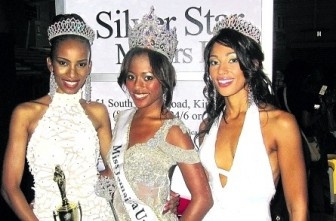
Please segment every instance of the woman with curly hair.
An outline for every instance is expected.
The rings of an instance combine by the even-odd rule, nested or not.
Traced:
[[[264,56],[259,42],[260,32],[257,28],[237,15],[232,15],[219,22],[215,28],[213,37],[206,46],[204,53],[205,69],[204,80],[205,84],[204,93],[207,103],[203,121],[200,126],[200,131],[197,137],[200,142],[200,158],[207,172],[215,204],[206,216],[204,220],[233,220],[271,220],[270,211],[270,203],[275,193],[280,177],[283,185],[287,205],[291,221],[307,220],[307,191],[304,158],[302,153],[300,131],[294,116],[275,107],[273,95],[270,90],[271,82],[263,71],[263,63]]]

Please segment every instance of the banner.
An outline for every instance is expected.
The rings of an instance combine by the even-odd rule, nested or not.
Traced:
[[[203,80],[203,50],[207,42],[212,36],[212,30],[216,22],[222,19],[224,15],[237,14],[244,14],[244,18],[260,28],[262,32],[261,43],[265,56],[264,68],[271,80],[272,65],[273,1],[267,0],[239,0],[235,1],[221,0],[187,0],[183,1],[173,0],[140,1],[132,0],[125,1],[119,0],[56,0],[56,14],[65,13],[77,13],[95,30],[96,38],[92,46],[92,99],[105,104],[108,108],[111,117],[112,129],[114,125],[114,118],[119,111],[134,106],[130,98],[126,96],[119,86],[116,81],[119,74],[120,66],[124,56],[128,49],[128,27],[141,19],[144,14],[148,14],[151,6],[154,6],[156,15],[168,23],[170,27],[176,27],[179,42],[173,63],[177,73],[177,84],[174,94],[171,110],[189,127],[192,138],[198,130],[206,103],[202,93],[204,85]],[[184,185],[179,169],[174,175],[172,188],[183,196],[190,196]]]

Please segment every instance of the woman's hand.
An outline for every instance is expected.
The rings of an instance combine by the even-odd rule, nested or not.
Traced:
[[[180,196],[179,194],[172,191],[170,193],[170,197],[169,202],[168,200],[163,210],[163,214],[167,213],[169,211],[174,214],[177,214],[177,208],[179,204]]]
[[[95,191],[96,195],[104,198],[109,201],[111,201],[113,198],[114,193],[116,189],[114,179],[110,170],[108,169],[104,169],[106,170],[100,171],[97,182],[95,186]]]

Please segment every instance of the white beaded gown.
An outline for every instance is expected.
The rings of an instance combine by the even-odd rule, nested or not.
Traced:
[[[56,93],[53,97],[51,102],[46,112],[40,120],[28,144],[26,157],[28,162],[30,171],[34,178],[34,183],[33,190],[35,191],[34,206],[34,212],[40,221],[54,221],[53,213],[62,203],[60,192],[57,183],[53,180],[54,176],[55,166],[59,165],[64,172],[66,183],[66,196],[70,202],[80,202],[82,210],[82,221],[109,221],[114,220],[109,204],[104,198],[98,197],[95,193],[95,188],[98,178],[98,171],[97,166],[99,155],[99,143],[96,130],[79,102],[81,98],[81,90],[77,94],[72,95]]]
[[[181,162],[182,163],[192,164],[200,162],[198,154],[195,150],[186,150],[166,142],[166,137],[169,131],[173,126],[177,126],[185,133],[187,133],[188,129],[180,119],[176,118],[173,119],[165,120],[163,124],[151,139],[144,143],[139,143],[127,149],[124,156],[124,169],[126,178],[138,199],[151,208],[157,219],[155,220],[168,221],[178,220],[176,215],[169,211],[163,215],[162,212],[170,193],[170,174],[172,167]],[[120,112],[119,114],[114,131],[113,138],[114,139],[118,136],[129,138],[130,125],[132,121],[136,108]],[[123,204],[119,189],[115,190],[113,205],[114,205],[119,221],[127,221],[131,220]],[[127,120],[128,133],[126,137],[115,129],[119,127],[119,117],[123,114],[130,111],[132,112]],[[112,149],[111,147],[109,154],[108,164],[113,168],[111,163],[112,159]],[[128,146],[128,139],[126,143]]]

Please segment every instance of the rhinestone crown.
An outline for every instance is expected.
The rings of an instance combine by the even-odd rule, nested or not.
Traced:
[[[132,48],[137,47],[148,48],[158,52],[164,55],[168,58],[171,63],[174,57],[178,42],[177,39],[176,28],[168,29],[166,22],[160,25],[160,21],[154,13],[154,7],[152,6],[149,14],[144,15],[140,23],[135,24],[133,28],[129,27],[129,47]]]
[[[230,16],[225,15],[225,18],[216,23],[215,28],[214,26],[213,33],[214,35],[218,34],[220,30],[226,28],[235,30],[251,38],[257,42],[260,43],[260,39],[261,33],[259,29],[251,23],[242,19],[244,18],[244,14],[235,14],[231,15],[228,15]]]
[[[48,32],[48,39],[50,43],[50,40],[58,36],[65,35],[76,35],[84,37],[86,39],[92,44],[95,37],[94,30],[85,23],[77,19],[73,18],[69,18],[67,19],[62,21],[56,22],[50,26],[49,25]]]

